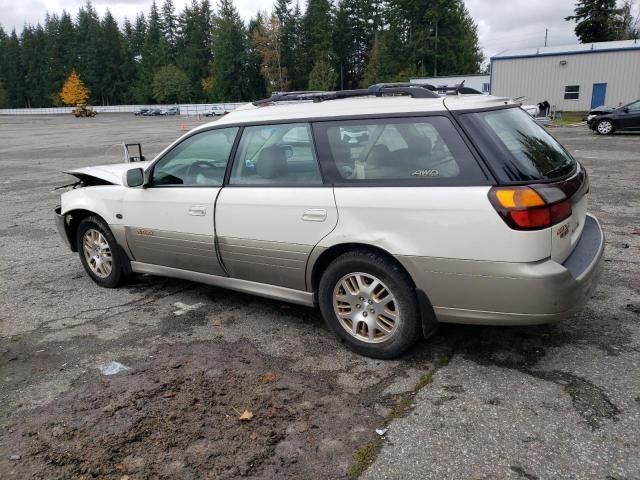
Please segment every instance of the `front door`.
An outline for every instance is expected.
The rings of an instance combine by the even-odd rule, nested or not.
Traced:
[[[218,275],[224,274],[216,254],[215,244],[214,213],[215,200],[222,186],[226,167],[238,128],[226,128],[201,132],[190,136],[175,146],[153,165],[149,185],[145,188],[128,188],[125,197],[124,221],[126,226],[127,243],[136,261],[144,263]]]
[[[332,186],[323,184],[312,140],[310,126],[304,123],[246,127],[240,141],[228,184],[221,192],[216,205],[216,228],[222,261],[232,277],[301,290],[306,288],[305,276],[307,260],[313,247],[337,225],[337,213]]]
[[[592,94],[591,109],[597,108],[597,107],[605,105],[607,84],[605,83],[593,83]]]
[[[638,101],[625,106],[621,113],[619,117],[618,124],[621,129],[630,130],[640,130],[640,101]]]

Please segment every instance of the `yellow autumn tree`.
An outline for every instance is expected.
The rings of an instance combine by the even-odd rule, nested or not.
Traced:
[[[70,105],[85,104],[91,92],[82,81],[74,68],[66,80],[59,94],[60,98],[65,105]]]

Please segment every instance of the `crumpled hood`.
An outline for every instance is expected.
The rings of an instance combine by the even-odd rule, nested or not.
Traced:
[[[594,114],[596,115],[609,113],[613,112],[616,108],[605,106],[600,106],[593,109],[589,112],[590,115]]]
[[[146,169],[147,166],[150,165],[151,161],[143,161],[145,162],[124,163],[85,167],[63,172],[74,176],[81,180],[94,178],[116,185],[122,185],[124,172],[131,169],[138,168]]]

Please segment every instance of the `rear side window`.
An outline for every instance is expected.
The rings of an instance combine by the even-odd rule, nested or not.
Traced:
[[[480,151],[493,167],[500,180],[504,182],[543,181],[563,177],[573,172],[576,167],[576,162],[562,146],[547,131],[519,107],[499,110],[464,114],[459,117],[462,125],[467,129]]]
[[[298,185],[315,185],[322,184],[322,179],[313,146],[310,125],[301,123],[291,124],[257,126],[245,127],[234,162],[229,183],[233,185],[268,185],[275,186]]]
[[[450,120],[445,117],[435,116],[418,118],[400,118],[365,120],[350,120],[315,123],[314,129],[325,172],[335,184],[454,184],[487,181],[485,176]]]

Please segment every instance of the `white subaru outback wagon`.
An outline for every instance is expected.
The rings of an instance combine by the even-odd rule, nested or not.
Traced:
[[[349,91],[282,94],[245,106],[216,121],[196,128],[171,144],[152,161],[83,168],[68,172],[80,179],[75,188],[62,194],[61,206],[55,209],[57,229],[95,282],[105,287],[117,287],[132,272],[180,278],[319,308],[328,325],[341,341],[360,354],[387,359],[402,354],[422,336],[430,335],[439,322],[500,325],[524,325],[558,321],[579,311],[590,297],[602,265],[604,238],[599,222],[586,212],[587,172],[550,134],[514,103],[504,98],[474,95],[437,95],[422,87],[393,84]]]

